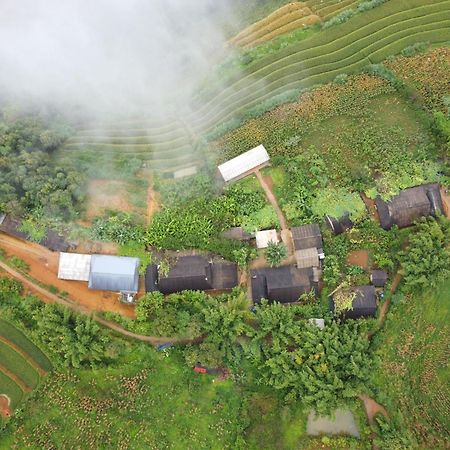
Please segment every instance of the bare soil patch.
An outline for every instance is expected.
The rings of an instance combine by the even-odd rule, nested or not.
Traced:
[[[444,213],[446,217],[450,219],[450,193],[445,191],[442,187],[441,190],[441,194],[443,205]]]
[[[10,404],[11,402],[10,398],[5,394],[0,394],[0,417],[7,418],[11,416]]]
[[[364,269],[364,270],[368,270],[369,268],[369,251],[365,249],[360,249],[362,250],[357,250],[350,252],[347,258],[347,262],[349,265],[353,265],[358,266]]]
[[[106,211],[104,210],[115,210],[125,212],[137,211],[137,208],[130,203],[127,190],[127,182],[119,180],[93,179],[89,182],[87,200],[87,205],[85,217],[87,222],[92,222],[93,218],[100,215]]]
[[[371,426],[374,422],[374,417],[379,413],[383,414],[386,418],[390,418],[385,408],[374,400],[366,395],[359,395],[359,399],[363,402],[368,420],[368,421]]]
[[[25,261],[30,266],[29,274],[32,278],[47,286],[54,286],[61,292],[66,292],[68,298],[85,309],[94,312],[107,311],[116,312],[128,317],[134,317],[134,307],[120,303],[117,293],[89,290],[86,282],[59,280],[57,276],[59,260],[59,254],[52,252],[45,248],[37,244],[16,239],[0,232],[0,247],[4,249],[8,255],[14,255]]]
[[[153,189],[152,187],[149,187],[147,193],[147,223],[150,223],[151,219],[155,213],[159,210],[160,205],[158,204],[160,203],[158,195]]]

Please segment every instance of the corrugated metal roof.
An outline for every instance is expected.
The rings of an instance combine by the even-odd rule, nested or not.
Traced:
[[[271,241],[275,243],[279,242],[276,229],[271,229],[273,230],[268,230],[258,231],[256,234],[256,244],[258,249],[264,248],[268,248],[268,243]]]
[[[218,169],[226,183],[227,182],[237,179],[247,172],[258,167],[259,166],[268,162],[270,158],[266,150],[262,144],[224,163],[218,166]]]
[[[319,257],[317,248],[307,248],[309,249],[299,250],[295,251],[295,256],[298,268],[319,267]]]
[[[103,255],[92,255],[89,282],[89,288],[99,290],[103,290],[117,292],[129,292],[134,293],[138,291],[138,269],[140,261],[138,258]]]
[[[66,280],[87,281],[89,280],[90,267],[91,261],[91,255],[84,254],[66,253],[61,252],[59,260],[58,277],[60,279]]]
[[[292,235],[294,242],[294,248],[297,250],[301,250],[310,248],[314,247],[318,249],[323,247],[322,237],[319,225],[317,224],[309,224],[291,228]]]

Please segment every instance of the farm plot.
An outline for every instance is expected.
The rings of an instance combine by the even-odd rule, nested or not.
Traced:
[[[114,448],[166,448],[183,450],[187,448],[220,450],[234,448],[242,426],[239,420],[241,404],[241,395],[231,382],[216,383],[208,376],[199,376],[183,363],[178,354],[159,354],[147,346],[134,345],[115,365],[100,368],[94,371],[77,369],[70,372],[57,373],[47,378],[40,391],[27,404],[27,414],[19,418],[1,437],[0,448],[81,448],[85,449]]]
[[[39,384],[40,378],[50,371],[52,367],[50,362],[46,356],[19,330],[9,323],[0,318],[0,394],[6,395],[11,402],[9,408],[12,410],[17,407],[25,395],[33,390]]]
[[[434,163],[433,149],[424,145],[429,139],[426,129],[417,119],[414,110],[403,100],[397,96],[389,84],[379,79],[365,75],[348,78],[344,85],[328,84],[304,95],[300,101],[282,106],[246,123],[214,142],[213,147],[224,158],[229,158],[259,143],[263,143],[270,151],[272,157],[283,157],[282,164],[287,164],[285,158],[303,158],[302,162],[296,159],[295,165],[306,163],[306,167],[318,166],[319,173],[324,172],[319,185],[330,184],[334,187],[355,191],[373,191],[390,195],[399,189],[423,182],[429,178],[438,177],[439,166]],[[277,193],[286,214],[291,217],[299,211],[299,207],[294,208],[291,201],[286,201],[299,186],[298,180],[281,192]],[[325,190],[323,194],[328,198],[329,191]],[[316,201],[314,206],[321,204]],[[311,191],[311,186],[306,190]]]
[[[254,46],[301,27],[313,24],[320,21],[320,17],[316,15],[302,2],[292,2],[280,8],[265,18],[251,25],[227,42],[228,45],[242,47],[246,48]]]
[[[194,165],[198,158],[193,148],[193,139],[185,125],[176,118],[171,118],[164,121],[124,120],[119,122],[100,124],[94,124],[87,127],[80,127],[72,138],[68,140],[65,147],[55,156],[60,163],[70,163],[83,164],[86,170],[93,170],[96,176],[103,176],[107,177],[113,174],[117,176],[127,170],[127,161],[143,164],[150,169],[170,173],[178,169]]]
[[[405,430],[410,432],[419,443],[418,448],[446,448],[450,438],[450,371],[448,366],[450,329],[450,280],[448,279],[435,289],[411,296],[391,306],[384,328],[376,338],[375,344],[381,361],[381,370],[374,374],[378,388],[378,400],[385,404],[390,414],[402,416]]]
[[[399,1],[387,3],[375,9],[350,19],[344,26],[338,26],[315,35],[297,44],[288,47],[251,65],[245,75],[237,74],[226,80],[227,88],[212,89],[205,97],[210,97],[197,111],[193,124],[194,130],[198,133],[209,129],[220,122],[241,116],[251,108],[256,106],[263,101],[290,90],[306,88],[333,80],[339,74],[357,72],[370,63],[382,62],[389,55],[398,53],[407,46],[419,41],[441,42],[450,39],[450,1],[446,0],[413,0],[407,2]]]
[[[428,51],[411,57],[402,56],[386,63],[387,67],[394,71],[397,76],[419,93],[421,99],[426,108],[431,111],[438,110],[446,112],[448,108],[444,103],[444,97],[450,95],[450,48],[447,46]]]

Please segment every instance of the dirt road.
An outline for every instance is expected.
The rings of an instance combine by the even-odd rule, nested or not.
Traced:
[[[294,248],[293,244],[292,235],[287,223],[286,219],[281,209],[278,204],[277,200],[271,188],[257,168],[254,172],[261,186],[264,191],[267,198],[274,209],[277,215],[281,228],[281,234],[282,240],[286,246],[288,251],[288,257],[291,257],[294,253]]]
[[[0,248],[4,249],[8,255],[14,255],[25,261],[30,267],[29,274],[33,279],[38,280],[43,285],[56,287],[61,292],[68,292],[67,297],[89,312],[109,311],[119,313],[127,317],[134,318],[135,315],[133,306],[126,305],[120,302],[117,293],[89,290],[86,282],[59,280],[57,276],[59,260],[59,254],[51,251],[37,244],[22,240],[0,233]],[[31,290],[39,295],[43,295],[48,299],[48,295],[38,290],[39,286],[34,286]],[[44,290],[49,294],[48,289]],[[54,298],[49,301],[56,301]]]
[[[0,260],[0,268],[19,281],[30,291],[46,302],[51,302],[58,303],[71,309],[79,313],[85,314],[89,314],[93,313],[89,309],[78,303],[67,299],[62,298],[57,295],[50,292],[46,289],[38,285],[32,280],[26,277],[16,270],[10,267]],[[163,343],[178,344],[186,344],[194,342],[201,342],[203,338],[186,339],[165,337],[140,335],[129,331],[117,324],[102,318],[94,314],[93,317],[97,322],[126,337],[127,337],[149,343],[155,346],[157,346]]]

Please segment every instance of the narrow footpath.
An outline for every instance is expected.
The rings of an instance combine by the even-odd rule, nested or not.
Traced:
[[[264,191],[267,198],[274,209],[277,215],[281,228],[281,237],[284,244],[286,245],[288,253],[288,257],[292,257],[294,254],[294,249],[292,235],[287,223],[286,219],[281,209],[278,204],[276,197],[258,169],[257,168],[254,172],[261,186]]]
[[[69,308],[78,313],[91,315],[92,311],[71,300],[65,299],[57,295],[50,292],[46,289],[40,286],[34,281],[28,278],[2,261],[0,261],[0,268],[2,269],[15,279],[20,282],[31,292],[35,294],[45,302],[53,303],[57,303]],[[117,324],[109,321],[98,316],[94,313],[92,316],[98,323],[126,337],[149,343],[154,346],[157,346],[164,343],[175,344],[185,344],[197,342],[201,342],[202,338],[187,339],[153,336],[140,335],[129,331]]]

